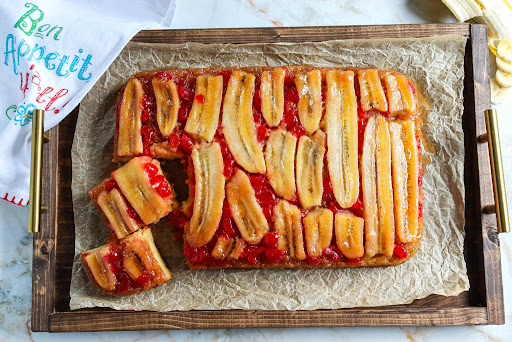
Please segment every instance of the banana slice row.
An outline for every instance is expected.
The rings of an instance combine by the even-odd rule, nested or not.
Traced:
[[[177,122],[180,103],[177,88],[174,82],[171,80],[166,81],[159,78],[153,78],[152,83],[156,99],[157,115],[157,122],[160,131],[164,137],[169,137],[173,130]]]
[[[328,71],[326,75],[327,88],[326,101],[326,121],[327,143],[328,148],[327,153],[328,167],[332,186],[335,197],[339,205],[343,208],[351,208],[358,198],[359,188],[358,146],[357,101],[354,86],[354,73],[351,71]]]
[[[393,194],[391,168],[391,155],[390,136],[387,121],[380,116],[369,118],[365,131],[361,164],[362,174],[362,181],[364,212],[365,230],[365,249],[367,256],[372,257],[377,254],[382,254],[391,258],[393,251],[395,238],[394,232]]]
[[[319,257],[325,249],[331,245],[333,229],[333,213],[331,210],[324,208],[319,208],[308,213],[304,218],[304,228],[307,247],[307,254],[311,257]]]
[[[271,127],[276,127],[282,120],[284,109],[284,85],[285,73],[284,69],[278,68],[271,71],[264,71],[261,75],[260,95],[261,97],[261,111],[267,123]]]
[[[139,79],[133,78],[128,81],[124,90],[121,106],[120,114],[118,123],[119,127],[117,149],[117,156],[127,156],[141,154],[143,151],[143,147],[141,133],[141,120],[142,108],[143,90]]]
[[[294,165],[295,157],[296,143],[297,139],[294,135],[282,129],[271,132],[267,141],[265,152],[265,158],[267,170],[267,177],[271,185],[278,195],[288,200],[292,199],[296,192]]]
[[[413,241],[416,238],[419,227],[418,217],[419,211],[419,186],[418,182],[419,172],[419,159],[415,134],[414,122],[408,121],[397,120],[389,123],[389,127],[392,149],[392,165],[394,204],[394,209],[396,228],[396,233],[400,242],[405,243]]]
[[[361,106],[364,111],[377,110],[381,112],[388,112],[388,106],[385,93],[384,92],[378,72],[376,69],[365,69],[358,72],[359,87],[360,85]]]
[[[258,244],[261,240],[269,231],[269,226],[265,216],[261,207],[257,201],[254,190],[246,173],[237,168],[234,175],[226,185],[226,195],[231,212],[242,237],[246,242],[252,245]]]
[[[402,75],[396,75],[388,74],[383,77],[386,88],[387,97],[389,104],[389,111],[393,116],[404,113],[411,114],[416,113],[416,102],[412,90],[406,77]]]
[[[302,136],[299,140],[296,159],[296,172],[297,192],[301,203],[304,208],[308,208],[321,205],[323,190],[323,171],[326,135],[321,130],[317,130],[315,134],[311,138],[307,136]]]
[[[277,249],[287,251],[289,259],[304,260],[306,257],[302,230],[301,213],[299,208],[285,200],[280,200],[274,209],[274,228],[279,234]]]
[[[256,128],[252,112],[252,105],[255,83],[255,75],[243,73],[245,72],[234,71],[229,80],[223,104],[223,116],[222,123],[224,135],[229,148],[235,159],[246,171],[253,173],[260,173],[265,174],[266,170],[265,162],[262,147],[258,141],[257,136]]]
[[[208,143],[204,142],[199,145],[194,147],[192,154],[192,159],[194,168],[195,182],[195,191],[193,211],[192,217],[189,224],[185,228],[185,237],[190,246],[195,247],[201,247],[208,243],[213,237],[221,220],[224,195],[225,178],[223,174],[224,165],[220,145],[217,143]]]
[[[159,162],[146,156],[133,158],[130,162],[113,172],[113,177],[126,199],[131,205],[146,225],[154,223],[169,213],[173,202],[173,196],[164,198],[159,195],[156,189],[152,187],[147,174],[144,170],[145,163],[153,163],[158,169],[158,175],[163,175]]]
[[[196,80],[196,87],[194,101],[187,120],[184,130],[196,137],[201,138],[209,142],[211,142],[215,134],[218,125],[222,98],[223,84],[223,76],[211,77],[198,76]]]
[[[318,70],[314,70],[304,74],[299,74],[295,76],[295,83],[299,96],[298,109],[299,119],[302,125],[308,134],[312,134],[318,129],[320,121],[322,117],[322,73]]]
[[[237,238],[230,238],[220,235],[211,253],[214,258],[222,260],[222,259],[237,260],[239,259],[241,255],[246,244],[243,239]]]
[[[128,215],[128,211],[129,207],[121,193],[115,188],[109,192],[105,191],[100,194],[97,199],[98,204],[107,218],[115,234],[118,239],[123,237],[140,228],[143,225]]]

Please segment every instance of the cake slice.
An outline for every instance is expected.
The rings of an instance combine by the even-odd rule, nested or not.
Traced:
[[[124,296],[133,294],[148,290],[169,281],[172,277],[160,255],[154,243],[153,237],[150,228],[145,227],[121,239],[91,250],[86,251],[82,253],[82,261],[93,284],[106,294],[118,296]]]
[[[112,173],[112,177],[106,180],[88,192],[111,232],[111,240],[119,239],[137,230],[143,226],[157,222],[171,211],[174,203],[174,194],[171,186],[163,175],[159,162],[146,156],[134,158],[122,167]]]

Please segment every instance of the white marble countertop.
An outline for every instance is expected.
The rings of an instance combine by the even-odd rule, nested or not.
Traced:
[[[87,341],[95,340],[164,341],[282,341],[286,340],[305,341],[358,341],[377,340],[398,342],[403,341],[504,341],[512,339],[512,234],[500,235],[505,302],[506,324],[501,326],[453,327],[393,327],[278,329],[246,329],[167,331],[118,332],[59,334],[35,333],[30,332],[32,236],[27,233],[28,210],[0,200],[0,341]],[[440,0],[368,0],[362,1],[338,0],[296,1],[258,0],[180,0],[171,28],[209,28],[287,26],[357,25],[418,23],[433,22],[455,22],[454,18]],[[512,212],[512,131],[506,128],[512,127],[512,97],[507,103],[497,106],[500,125],[500,131],[510,211]]]

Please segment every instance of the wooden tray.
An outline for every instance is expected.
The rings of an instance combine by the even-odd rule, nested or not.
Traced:
[[[59,125],[48,132],[51,141],[44,146],[42,203],[51,209],[42,213],[40,232],[35,234],[33,247],[32,330],[58,332],[114,330],[272,327],[412,325],[464,325],[504,323],[504,308],[499,244],[495,214],[485,214],[483,208],[494,203],[489,156],[487,144],[478,142],[477,138],[486,132],[484,110],[490,108],[489,64],[486,27],[482,25],[456,24],[427,24],[421,25],[365,26],[298,28],[210,29],[204,30],[142,31],[132,41],[154,43],[177,43],[192,42],[215,43],[286,42],[318,41],[357,38],[422,37],[437,35],[460,34],[468,38],[465,60],[464,115],[465,148],[466,224],[465,254],[471,289],[455,297],[432,295],[408,305],[331,310],[297,311],[269,311],[227,310],[223,311],[147,312],[120,311],[98,308],[69,311],[69,293],[74,247],[74,222],[71,191],[71,149],[78,108]]]

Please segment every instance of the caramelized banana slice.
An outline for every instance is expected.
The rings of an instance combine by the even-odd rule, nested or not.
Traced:
[[[391,258],[393,254],[395,235],[393,204],[392,172],[391,169],[391,151],[389,130],[387,121],[380,116],[377,120],[376,157],[377,187],[378,215],[380,239],[379,243],[380,249],[380,253]]]
[[[172,277],[154,243],[153,236],[150,229],[146,227],[120,240],[123,248],[123,270],[127,272],[133,280],[143,273],[150,275],[151,280],[148,284],[144,285],[145,289],[154,287],[166,282]]]
[[[296,172],[297,190],[300,201],[304,208],[309,208],[313,206],[317,206],[321,204],[323,189],[323,185],[322,180],[325,149],[325,134],[319,129],[311,138],[307,136],[302,136],[299,141],[297,152],[296,165]]]
[[[125,252],[123,258],[123,270],[127,272],[129,276],[133,279],[137,279],[144,271],[149,272],[153,271],[153,263],[152,259],[148,257],[147,248],[148,250],[147,243],[143,240],[139,240],[135,243],[130,240],[126,245]]]
[[[219,236],[215,245],[211,253],[212,256],[217,259],[225,259],[229,254],[233,248],[235,244],[235,240],[232,238],[224,237],[226,236],[223,235]]]
[[[228,256],[228,259],[233,260],[238,260],[243,252],[244,248],[245,248],[246,244],[243,239],[237,238],[235,242],[234,246]]]
[[[193,212],[190,224],[185,226],[185,235],[188,242],[192,247],[200,247],[208,243],[213,237],[217,229],[221,219],[225,190],[224,191],[225,179],[223,173],[224,165],[220,145],[216,142],[211,144],[203,143],[199,146],[195,146],[192,152],[192,159],[194,167],[195,183],[195,192]]]
[[[255,84],[255,76],[238,71],[234,71],[230,77],[224,99],[222,124],[224,135],[230,150],[238,164],[240,164],[247,172],[265,174],[266,170],[265,162],[262,147],[258,141],[257,136],[256,128],[252,112],[252,102]]]
[[[359,71],[358,74],[361,98],[361,106],[364,111],[368,111],[374,109],[385,113],[388,109],[387,101],[381,82],[377,69],[365,69]]]
[[[128,215],[129,208],[124,198],[118,190],[114,188],[109,192],[105,191],[100,194],[97,199],[98,204],[107,218],[117,238],[119,239],[140,228],[143,225]]]
[[[296,206],[291,204],[285,200],[280,200],[274,208],[274,228],[279,234],[278,244],[277,248],[280,250],[286,250],[290,258],[300,260],[304,260],[306,257],[303,238],[300,209]]]
[[[295,76],[295,82],[300,98],[299,97],[298,108],[299,118],[302,125],[308,134],[312,134],[318,129],[322,114],[322,76],[320,70],[314,70],[304,74],[299,74]]]
[[[226,196],[234,219],[243,239],[248,243],[252,245],[258,244],[261,240],[269,231],[269,226],[262,209],[256,199],[255,192],[251,185],[249,177],[242,170],[237,169],[234,175],[226,186]]]
[[[389,112],[393,115],[400,114],[405,112],[412,115],[416,110],[416,103],[415,98],[408,80],[405,76],[401,75],[396,75],[388,74],[384,76],[384,82],[386,87],[387,97],[389,104]]]
[[[143,92],[142,85],[138,79],[133,78],[128,81],[124,90],[118,122],[119,127],[117,149],[117,154],[120,156],[127,156],[139,154],[143,153],[143,147],[141,133],[141,119]]]
[[[284,69],[276,68],[271,71],[264,71],[261,75],[261,84],[260,88],[261,104],[261,111],[267,123],[271,127],[276,127],[282,119],[284,110],[284,83],[285,73]]]
[[[396,233],[400,242],[405,243],[413,241],[417,237],[418,223],[419,193],[418,176],[419,178],[419,160],[415,134],[414,122],[398,120],[389,124],[392,147],[392,159],[394,206]]]
[[[371,257],[377,254],[383,254],[389,257],[392,256],[394,244],[394,226],[393,203],[392,185],[391,176],[391,162],[390,139],[387,122],[381,117],[371,117],[368,121],[365,132],[361,165],[362,173],[363,202],[364,206],[365,235],[366,237],[365,246],[366,254]]]
[[[135,157],[129,162],[117,170],[112,173],[113,177],[127,200],[132,206],[145,224],[155,223],[161,218],[165,216],[170,212],[173,201],[173,196],[161,197],[156,189],[152,185],[148,175],[144,169],[144,164],[151,163],[156,166],[158,170],[157,175],[163,176],[159,162],[148,157]],[[171,187],[163,177],[169,189]]]
[[[308,213],[304,218],[305,235],[308,255],[311,257],[318,257],[322,255],[323,250],[330,246],[332,238],[333,224],[333,214],[331,210],[323,208],[319,208]]]
[[[354,86],[354,73],[351,71],[336,71],[332,70],[327,72],[326,77],[327,86],[326,103],[327,156],[329,173],[332,186],[335,197],[339,205],[343,208],[351,208],[357,199],[359,194],[358,144],[357,103]]]
[[[164,137],[168,137],[172,132],[177,122],[179,108],[180,106],[180,102],[176,85],[172,80],[165,81],[159,78],[153,78],[152,83],[156,99],[157,113],[157,121],[160,132]]]
[[[350,213],[337,213],[335,217],[335,224],[336,242],[343,255],[350,259],[359,258],[363,257],[364,254],[363,239],[364,219],[356,216]]]
[[[203,139],[209,142],[211,142],[215,134],[218,125],[219,119],[222,96],[223,84],[223,76],[211,77],[198,76],[196,80],[196,87],[194,101],[188,117],[185,129],[186,132]]]
[[[88,268],[94,279],[99,286],[107,291],[114,291],[116,284],[116,277],[112,269],[110,264],[105,262],[104,258],[108,255],[111,247],[109,246],[103,246],[90,251],[88,255],[84,257],[84,263],[86,263]]]
[[[267,173],[267,177],[271,185],[278,195],[288,200],[292,199],[296,192],[294,162],[297,138],[294,135],[284,130],[280,129],[270,133],[266,146],[265,155]]]

